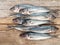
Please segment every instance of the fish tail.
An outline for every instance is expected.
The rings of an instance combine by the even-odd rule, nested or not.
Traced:
[[[60,35],[52,35],[53,38],[60,38]]]
[[[15,26],[8,25],[7,29],[8,28],[13,28]]]
[[[51,10],[51,14],[52,13],[54,20],[56,17],[57,19],[59,15],[58,11],[60,11],[59,9],[54,9],[56,10]]]
[[[56,16],[52,15],[52,18],[55,19],[56,19]]]
[[[57,27],[54,28],[57,30],[59,30],[59,28]]]
[[[8,28],[11,28],[11,26],[8,26]]]
[[[50,20],[49,19],[50,24],[54,24],[54,22]]]
[[[58,38],[58,36],[56,35],[52,35],[53,38]]]

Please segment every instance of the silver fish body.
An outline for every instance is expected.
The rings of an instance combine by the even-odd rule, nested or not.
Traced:
[[[34,26],[44,24],[49,24],[54,23],[49,20],[40,20],[28,19],[22,19],[18,17],[19,18],[13,19],[13,22],[20,24],[22,24],[26,26]]]
[[[29,4],[20,4],[16,5],[10,8],[10,10],[16,13],[20,13],[18,12],[26,8],[35,7],[33,5]]]
[[[42,20],[52,20],[56,18],[55,16],[49,13],[47,13],[43,12],[45,13],[40,13],[28,15],[24,14],[17,13],[15,14],[11,14],[10,16],[20,17],[24,17],[26,19],[31,19]]]
[[[23,24],[23,25],[28,26],[33,26],[45,24],[49,24],[54,23],[49,20],[33,20],[29,19],[31,20],[26,20]]]
[[[22,19],[18,17],[19,18],[13,19],[13,22],[20,24],[22,24],[26,26],[34,26],[44,24],[49,24],[54,23],[49,20],[40,20],[28,19]]]
[[[40,33],[30,32],[25,32],[21,34],[20,35],[20,36],[26,39],[31,40],[42,40],[51,38],[53,37],[49,34]]]
[[[41,20],[52,20],[56,18],[54,15],[46,13],[41,13],[43,14],[38,13],[37,14],[33,14],[29,16],[26,17],[26,19],[30,19]]]
[[[28,29],[33,27],[31,26],[29,26],[19,25],[20,24],[13,26],[8,26],[8,28],[12,28],[22,31],[30,31]]]
[[[50,12],[50,10],[45,7],[39,6],[34,6],[36,7],[25,8],[24,10],[20,11],[20,13],[25,14],[31,14],[29,15],[39,13]]]
[[[21,25],[17,25],[15,26],[11,26],[9,27],[22,31],[26,31],[24,32],[30,31],[38,33],[52,33],[57,31],[59,29],[57,27],[53,26],[46,26],[48,25],[44,26],[45,25],[41,26],[27,26]]]
[[[42,33],[48,33],[55,32],[59,29],[57,27],[49,25],[45,25],[45,27],[43,24],[42,26],[29,28],[28,30],[33,32]]]

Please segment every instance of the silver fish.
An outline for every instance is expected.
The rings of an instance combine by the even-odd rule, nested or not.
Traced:
[[[16,5],[10,8],[10,10],[14,12],[19,13],[19,11],[20,11],[26,8],[34,7],[34,5],[28,4],[20,4]]]
[[[53,36],[49,34],[40,33],[30,32],[25,32],[21,34],[20,33],[20,37],[22,37],[29,40],[42,40],[46,39],[53,38]]]
[[[45,16],[46,15],[39,15],[41,14],[36,15],[32,14],[34,15],[26,15],[18,13],[14,13],[16,14],[12,14],[9,16],[20,17],[20,18],[23,17],[26,19],[31,19],[42,20],[51,20],[52,19],[51,16],[47,17],[47,16],[49,14],[43,13],[47,15]]]
[[[26,8],[21,11],[20,12],[20,13],[25,14],[31,14],[29,15],[39,13],[50,12],[50,10],[45,7],[40,6],[36,6],[34,7]]]
[[[48,33],[55,32],[59,29],[57,27],[49,25],[42,25],[42,26],[29,28],[28,30],[33,32],[42,33]]]
[[[55,16],[50,13],[49,14],[47,13],[38,13],[36,14],[31,14],[31,15],[26,17],[26,19],[30,19],[41,20],[52,20],[56,18]]]
[[[12,26],[8,26],[8,28],[12,28],[22,31],[30,31],[28,29],[33,27],[31,26],[26,26],[19,24],[18,25]],[[33,26],[36,27],[38,26]]]
[[[25,20],[27,21],[23,22],[23,25],[28,26],[33,26],[45,24],[50,24],[54,23],[49,20],[34,20],[28,19],[30,20]]]
[[[49,20],[38,20],[30,19],[26,19],[22,18],[24,19],[18,17],[18,18],[13,19],[13,22],[20,24],[22,24],[26,26],[34,26],[44,24],[49,24],[54,23]]]
[[[58,29],[58,28],[54,26],[49,26],[51,25],[47,26],[48,25],[44,26],[45,25],[41,26],[27,26],[21,25],[18,25],[14,26],[9,26],[7,27],[12,28],[22,31],[26,31],[24,32],[29,31],[40,33],[52,33],[57,31]]]
[[[40,13],[28,15],[27,14],[23,14],[17,13],[9,15],[11,16],[20,17],[24,17],[26,19],[31,19],[42,20],[52,20],[56,18],[55,16],[50,13],[45,12],[47,13],[43,12],[45,13]]]

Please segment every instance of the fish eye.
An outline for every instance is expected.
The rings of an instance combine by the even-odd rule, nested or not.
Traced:
[[[17,19],[13,19],[14,22],[17,22]]]

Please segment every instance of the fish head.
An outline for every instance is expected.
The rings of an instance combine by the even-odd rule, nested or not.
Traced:
[[[19,19],[13,19],[13,22],[19,22],[17,20]]]
[[[16,13],[19,13],[19,10],[23,8],[18,6],[20,5],[16,5],[12,7],[11,6],[10,10]]]
[[[12,22],[22,24],[23,20],[18,18],[16,18],[12,20],[14,21]]]
[[[29,20],[28,20],[23,24],[26,25],[33,25],[34,24],[33,21]]]
[[[29,36],[29,32],[22,32],[24,33],[20,34],[20,37],[24,38],[28,38]]]

